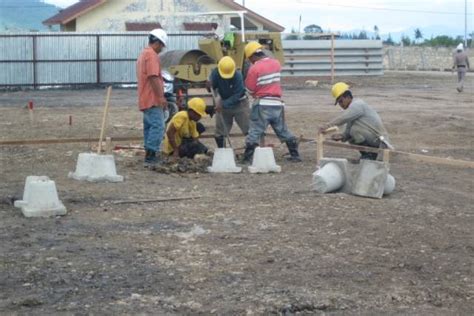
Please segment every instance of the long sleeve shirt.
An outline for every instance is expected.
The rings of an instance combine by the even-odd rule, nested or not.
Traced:
[[[458,69],[458,71],[467,71],[470,67],[468,56],[466,52],[464,51],[460,51],[462,52],[458,52],[454,53],[453,58],[453,67],[457,67]]]
[[[245,83],[246,88],[254,98],[263,98],[267,97],[274,98],[281,98],[282,92],[280,81],[281,73],[280,75],[281,67],[279,61],[273,58],[266,57],[259,60],[252,65],[248,71]]]
[[[216,67],[211,73],[209,79],[211,83],[212,89],[217,90],[222,100],[222,106],[225,108],[231,108],[240,104],[240,100],[245,94],[245,90],[243,81],[243,77],[240,71],[236,71],[233,77],[229,79],[225,79],[220,76]]]
[[[331,121],[329,125],[333,125],[340,126],[345,124],[346,126],[344,133],[344,139],[356,144],[366,142],[373,143],[375,144],[380,135],[388,139],[387,133],[380,117],[376,111],[370,107],[362,99],[353,99],[348,108],[340,115]]]

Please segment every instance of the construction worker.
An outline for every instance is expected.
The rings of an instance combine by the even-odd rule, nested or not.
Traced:
[[[257,42],[249,42],[245,47],[244,51],[246,56],[252,64],[248,72],[245,81],[246,90],[251,94],[254,99],[252,106],[250,117],[250,124],[248,134],[246,138],[246,146],[243,159],[243,162],[251,162],[255,149],[258,145],[261,137],[264,133],[268,125],[271,125],[281,142],[286,142],[290,155],[289,160],[295,162],[301,162],[298,150],[298,143],[296,137],[289,131],[285,121],[284,103],[281,98],[282,92],[280,81],[280,75],[281,65],[276,59],[266,56],[262,49],[262,45]]]
[[[180,111],[174,115],[170,122],[168,124],[163,146],[163,153],[169,156],[172,156],[174,160],[183,157],[187,157],[191,159],[197,154],[204,154],[208,151],[207,147],[198,140],[200,134],[197,129],[197,122],[202,118],[206,116],[206,106],[205,101],[201,98],[193,98],[189,100],[187,110]]]
[[[344,111],[341,115],[319,128],[319,132],[324,133],[329,127],[336,126],[346,125],[344,132],[331,135],[332,140],[339,141],[347,141],[352,144],[363,146],[378,148],[382,146],[389,147],[387,133],[381,119],[375,110],[373,109],[362,100],[357,98],[353,98],[350,88],[345,82],[338,82],[332,86],[332,95],[335,99],[335,105],[338,104]],[[361,151],[361,159],[376,160],[378,154],[369,152]]]
[[[216,123],[215,140],[218,148],[225,148],[225,136],[227,136],[232,128],[233,122],[235,120],[243,134],[247,135],[249,127],[249,102],[245,92],[242,73],[236,69],[236,65],[233,59],[229,56],[225,56],[218,62],[218,67],[211,72],[208,82],[209,89],[215,94],[216,106],[215,111],[217,112],[216,119]]]
[[[458,82],[457,88],[456,88],[458,92],[462,92],[463,91],[464,81],[466,74],[470,67],[467,53],[464,50],[463,44],[461,42],[457,47],[455,52],[453,56],[453,64],[452,68],[453,70],[457,68]]]
[[[164,85],[161,71],[160,60],[158,55],[167,44],[167,35],[165,31],[161,29],[154,29],[149,33],[148,40],[148,46],[144,48],[137,60],[136,66],[137,78],[138,104],[139,108],[143,113],[144,147],[146,152],[145,157],[145,167],[154,168],[158,162],[156,154],[159,151],[165,130],[164,111],[168,105],[164,93]]]

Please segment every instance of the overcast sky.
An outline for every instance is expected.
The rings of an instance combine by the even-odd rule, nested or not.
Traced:
[[[421,29],[434,26],[445,27],[464,35],[464,22],[465,0],[331,0],[236,0],[240,5],[243,1],[248,8],[272,20],[286,28],[286,32],[290,32],[293,27],[298,32],[300,15],[301,17],[301,29],[310,24],[317,24],[325,30],[338,31],[347,31],[357,29],[364,29],[371,32],[376,24],[382,34],[390,32],[399,32],[412,27],[417,27]],[[473,0],[467,0],[468,14],[468,33],[472,32],[473,20]],[[45,0],[45,2],[51,3],[64,7],[77,2],[77,0]]]

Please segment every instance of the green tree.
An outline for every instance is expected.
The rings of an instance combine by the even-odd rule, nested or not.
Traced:
[[[297,34],[295,29],[293,28],[292,27],[291,33],[285,37],[285,40],[298,40],[298,34]]]
[[[405,35],[402,35],[401,40],[401,41],[404,47],[405,46],[409,46],[411,45],[411,41],[409,37]]]
[[[307,33],[323,33],[323,29],[319,26],[314,24],[310,24],[312,25],[309,25],[304,28],[304,32]]]
[[[367,32],[365,31],[361,31],[358,36],[357,38],[360,39],[368,39]]]
[[[383,41],[383,44],[393,46],[395,44],[392,38],[390,33],[389,32],[387,40]]]
[[[414,32],[415,34],[415,42],[423,38],[423,35],[420,29],[418,28],[416,28]]]
[[[375,24],[373,29],[375,34],[375,38],[376,40],[380,40],[381,39],[379,33],[379,29],[377,25],[376,26]]]

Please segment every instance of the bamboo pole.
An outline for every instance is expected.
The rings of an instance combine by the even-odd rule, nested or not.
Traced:
[[[106,126],[106,121],[108,113],[109,105],[110,98],[112,90],[112,86],[109,86],[107,90],[106,102],[105,103],[103,116],[100,134],[99,140],[97,153],[100,154],[102,150],[102,143]]]

